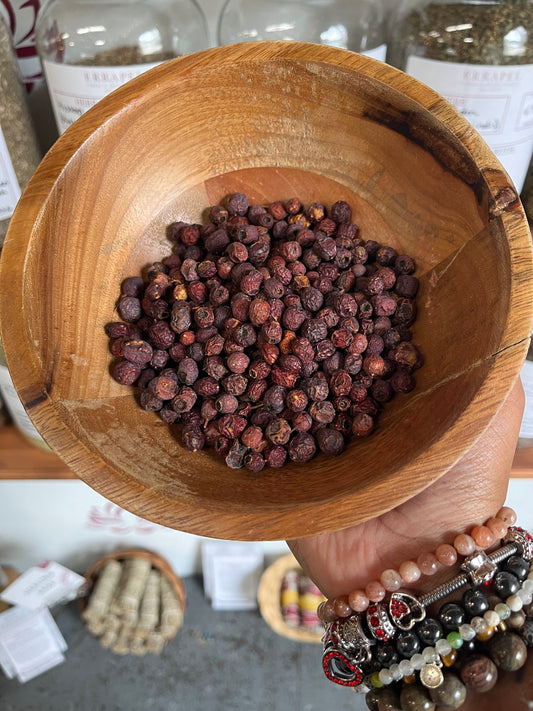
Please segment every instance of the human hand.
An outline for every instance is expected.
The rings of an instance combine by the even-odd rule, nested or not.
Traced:
[[[350,528],[332,533],[289,541],[289,546],[302,567],[328,598],[346,594],[355,589],[363,589],[370,580],[378,580],[384,570],[390,568],[397,569],[402,561],[416,559],[420,553],[434,551],[439,544],[452,542],[457,534],[482,523],[497,512],[505,500],[513,457],[520,427],[524,403],[522,387],[519,378],[490,425],[474,445],[452,469],[415,497],[379,517]]]

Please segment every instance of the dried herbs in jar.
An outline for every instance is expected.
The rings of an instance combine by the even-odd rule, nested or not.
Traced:
[[[393,18],[388,46],[387,61],[433,88],[454,105],[475,127],[504,166],[519,192],[523,186],[533,149],[533,101],[531,90],[533,83],[533,0],[432,0],[418,5],[413,9],[411,4],[403,3]]]
[[[36,29],[36,44],[43,67],[59,132],[63,133],[73,122],[98,101],[115,89],[163,61],[206,48],[208,44],[207,26],[203,12],[194,0],[50,0],[39,13]]]
[[[4,241],[11,217],[20,196],[40,160],[40,154],[27,103],[25,91],[13,48],[10,33],[0,14],[0,251]]]

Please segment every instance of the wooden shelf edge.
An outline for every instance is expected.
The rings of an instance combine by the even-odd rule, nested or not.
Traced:
[[[10,425],[0,428],[0,480],[49,479],[78,479],[58,456],[32,445],[24,439],[15,426]],[[515,455],[511,474],[512,478],[533,478],[533,448],[518,449]]]
[[[0,428],[0,480],[24,480],[47,479],[78,479],[58,456],[52,453],[31,444],[21,435],[13,424]]]
[[[513,478],[533,478],[533,448],[521,448],[516,451],[513,462],[512,475]]]

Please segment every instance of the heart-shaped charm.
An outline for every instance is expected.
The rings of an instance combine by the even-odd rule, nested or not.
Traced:
[[[396,592],[391,595],[389,606],[389,611],[390,617],[396,627],[402,630],[410,630],[416,623],[421,621],[425,618],[426,614],[425,608],[421,605],[417,598],[409,594],[401,592]]]
[[[361,669],[339,650],[333,649],[329,649],[324,652],[323,659],[323,665],[324,671],[328,679],[333,682],[344,686],[353,687],[357,686],[362,683],[363,675]]]

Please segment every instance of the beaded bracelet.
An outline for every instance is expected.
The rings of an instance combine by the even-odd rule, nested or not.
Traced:
[[[420,671],[420,678],[423,685],[430,688],[440,685],[442,681],[442,673],[434,665],[451,667],[457,659],[457,650],[461,649],[465,643],[476,639],[481,642],[486,642],[496,634],[499,625],[509,619],[514,613],[518,612],[518,607],[533,602],[533,570],[530,566],[527,571],[529,576],[523,580],[517,593],[498,603],[492,608],[488,607],[484,612],[482,617],[478,615],[471,617],[468,622],[463,622],[457,625],[456,631],[450,631],[446,636],[436,640],[434,646],[428,646],[423,649],[422,653],[416,652],[410,657],[374,672],[371,679],[373,685],[377,687],[386,686],[405,677],[411,677],[416,671]],[[441,611],[437,614],[437,618],[441,616]]]
[[[380,688],[389,689],[402,680],[412,682],[418,678],[423,688],[415,693],[424,693],[424,689],[438,695],[446,685],[456,683],[458,700],[466,686],[445,670],[456,662],[458,648],[463,651],[462,677],[468,678],[468,669],[475,664],[484,664],[489,678],[480,683],[479,668],[468,683],[481,691],[491,688],[498,673],[490,655],[472,654],[471,644],[486,644],[492,638],[496,665],[512,672],[525,663],[528,645],[533,646],[533,621],[521,611],[524,606],[533,614],[533,573],[531,567],[533,540],[529,533],[511,525],[503,537],[500,548],[489,554],[479,551],[465,558],[459,573],[442,585],[419,597],[405,592],[393,591],[387,601],[370,602],[366,610],[340,616],[327,625],[324,637],[323,669],[330,680],[361,692],[378,694]],[[396,643],[416,625],[432,619],[426,617],[426,609],[465,586],[469,586],[462,598],[468,602],[469,619],[451,620],[450,631],[445,638],[438,635],[433,640],[423,639],[427,645],[421,652],[417,649],[411,654],[407,651],[402,661],[389,663],[383,651],[388,641],[396,637]],[[516,651],[517,658],[509,661],[501,649],[511,644]],[[460,609],[458,604],[447,602],[441,608],[438,614],[449,613],[453,607]],[[489,607],[484,591],[491,589],[496,598],[496,603]],[[519,626],[526,644],[508,629]],[[469,662],[464,661],[466,648],[470,653]],[[448,708],[458,708],[461,702]]]
[[[323,602],[316,612],[325,624],[340,617],[347,617],[356,612],[365,612],[371,603],[381,602],[388,592],[393,593],[400,589],[403,584],[410,585],[418,581],[422,575],[430,576],[436,573],[440,566],[451,567],[457,562],[458,558],[472,555],[476,549],[485,550],[504,537],[508,528],[516,523],[517,515],[511,507],[502,507],[495,516],[488,519],[483,525],[474,527],[469,534],[458,534],[452,544],[443,544],[437,547],[434,553],[428,552],[420,554],[416,561],[404,561],[396,570],[388,569],[383,572],[379,581],[375,580],[368,583],[364,590],[357,589],[348,594]]]

